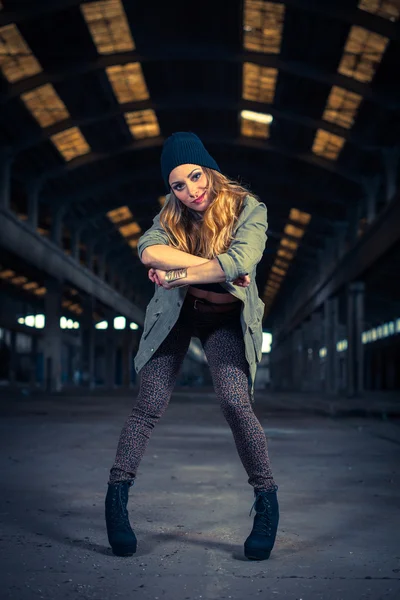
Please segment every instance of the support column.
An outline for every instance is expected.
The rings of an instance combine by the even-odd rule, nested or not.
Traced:
[[[44,349],[44,357],[45,389],[50,392],[59,391],[62,387],[62,370],[61,355],[62,347],[60,323],[62,294],[62,283],[54,279],[50,279],[46,281],[45,310]]]
[[[99,252],[97,257],[98,263],[98,275],[103,281],[105,280],[106,262],[106,253],[104,250],[103,252]]]
[[[108,320],[108,329],[106,330],[105,343],[105,375],[104,379],[105,387],[110,390],[114,389],[115,385],[116,373],[116,333],[119,333],[114,330],[114,314],[109,313],[107,320]]]
[[[364,383],[364,347],[361,339],[364,323],[364,300],[365,286],[363,282],[353,282],[348,285],[347,292],[347,338],[348,342],[347,353],[347,393],[349,397],[354,397],[363,393]]]
[[[397,188],[397,182],[398,168],[400,156],[400,148],[393,148],[395,149],[384,150],[382,154],[385,170],[386,177],[385,194],[385,199],[388,204],[393,198],[396,192]]]
[[[89,238],[86,243],[86,266],[89,270],[93,271],[94,250],[94,243],[92,238]]]
[[[132,360],[133,360],[132,354],[133,346],[133,331],[127,328],[123,333],[122,348],[122,385],[127,388],[131,387]]]
[[[82,304],[83,306],[83,311],[81,317],[81,384],[89,389],[93,389],[95,385],[94,378],[94,360],[95,338],[95,329],[93,319],[94,299],[90,296],[84,296]]]
[[[310,330],[311,328],[311,343],[312,353],[311,374],[312,382],[311,380],[312,391],[320,391],[321,387],[320,372],[320,359],[319,352],[321,345],[321,331],[322,325],[320,312],[314,312],[311,317]]]
[[[366,200],[366,215],[367,223],[370,224],[373,222],[376,216],[377,202],[377,198],[379,187],[379,178],[375,177],[372,181],[369,181],[364,184],[364,188]]]
[[[37,383],[37,362],[38,338],[33,334],[31,343],[30,366],[30,387],[35,388]]]
[[[334,297],[326,300],[324,308],[324,316],[325,334],[327,353],[326,385],[326,392],[329,394],[337,394],[339,390],[339,368],[338,355],[336,347],[337,343],[339,340],[339,308],[338,297]]]
[[[58,246],[62,247],[62,228],[64,215],[65,211],[64,207],[60,207],[54,211],[52,218],[51,229],[51,240]]]
[[[10,209],[11,187],[11,170],[13,158],[7,154],[0,153],[0,207],[4,209]]]
[[[10,351],[9,374],[9,382],[10,386],[14,386],[16,382],[17,368],[17,363],[16,340],[16,331],[12,330],[10,332]]]
[[[80,242],[81,232],[79,229],[74,227],[75,228],[71,230],[71,257],[77,261],[80,262]]]
[[[28,206],[28,223],[32,228],[35,232],[37,230],[39,218],[39,202],[40,184],[34,182],[27,188]]]

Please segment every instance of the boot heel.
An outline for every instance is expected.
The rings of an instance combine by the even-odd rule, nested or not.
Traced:
[[[127,507],[129,491],[132,482],[120,482],[113,484],[108,484],[108,489],[105,501],[105,514],[108,540],[114,554],[118,556],[131,556],[136,552],[137,546],[137,539],[130,525]]]
[[[279,521],[279,508],[276,491],[273,492],[259,492],[255,493],[255,501],[249,515],[255,507],[256,513],[252,530],[244,544],[244,555],[251,560],[268,560],[274,545]]]

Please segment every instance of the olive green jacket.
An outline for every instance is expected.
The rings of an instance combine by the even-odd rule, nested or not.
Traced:
[[[265,204],[248,195],[244,201],[242,210],[233,230],[234,239],[226,252],[215,256],[226,276],[226,281],[220,284],[230,293],[243,302],[240,319],[245,343],[245,353],[249,366],[249,390],[251,401],[254,402],[254,383],[257,366],[262,357],[262,321],[264,313],[264,302],[259,298],[255,278],[257,265],[261,259],[265,248],[267,236],[267,209]],[[162,287],[156,286],[154,295],[147,307],[143,332],[134,361],[136,373],[141,370],[164,340],[177,321],[189,286],[184,286],[167,290]],[[153,225],[139,238],[137,248],[140,259],[144,249],[149,246],[159,244],[169,245],[168,235],[159,223],[160,212],[153,220]],[[251,282],[247,289],[230,283],[243,274],[249,274]]]

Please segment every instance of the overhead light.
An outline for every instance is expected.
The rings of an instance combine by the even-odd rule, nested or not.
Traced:
[[[245,119],[259,123],[266,124],[270,124],[273,120],[273,116],[270,114],[264,113],[260,113],[252,111],[246,110],[242,110],[241,113],[241,117]]]
[[[114,318],[114,329],[118,330],[122,330],[125,329],[126,325],[126,318],[123,316],[119,316]]]

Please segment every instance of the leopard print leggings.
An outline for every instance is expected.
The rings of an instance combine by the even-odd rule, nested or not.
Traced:
[[[140,386],[137,402],[123,427],[118,444],[115,461],[110,471],[109,483],[134,479],[141,460],[148,444],[152,430],[166,409],[170,400],[180,367],[187,351],[192,336],[198,337],[202,343],[211,373],[215,392],[224,416],[232,431],[239,456],[248,476],[248,483],[257,491],[273,491],[279,489],[273,479],[269,460],[265,433],[253,410],[250,400],[248,388],[248,365],[245,355],[245,349],[240,319],[241,302],[234,303],[232,311],[220,313],[201,313],[185,302],[175,325],[149,361],[142,368]]]

